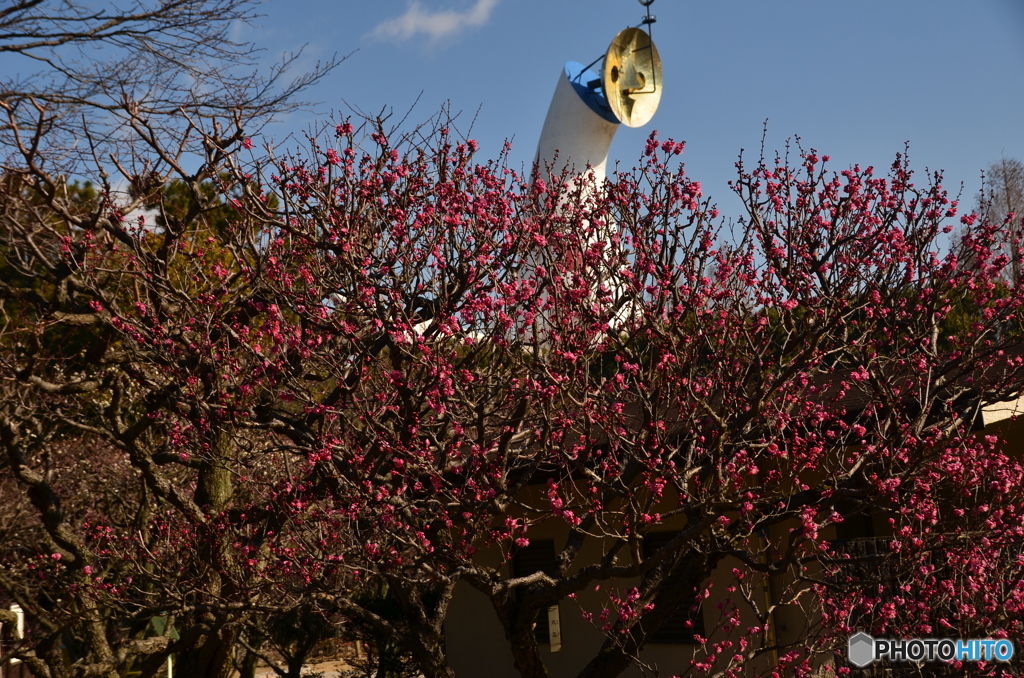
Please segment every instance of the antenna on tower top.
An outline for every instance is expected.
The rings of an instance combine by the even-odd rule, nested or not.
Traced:
[[[646,7],[646,15],[642,19],[641,23],[648,26],[648,30],[651,24],[655,23],[658,18],[650,13],[650,5],[653,4],[654,0],[638,0],[642,6]]]

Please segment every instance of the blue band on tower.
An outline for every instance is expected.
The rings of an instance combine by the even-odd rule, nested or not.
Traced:
[[[577,93],[590,109],[610,123],[619,124],[620,122],[613,112],[609,105],[602,86],[591,87],[590,83],[601,80],[601,76],[593,71],[586,68],[578,62],[570,61],[565,66],[564,73]]]

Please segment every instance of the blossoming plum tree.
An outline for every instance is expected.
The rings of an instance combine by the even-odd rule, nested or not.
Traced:
[[[338,426],[338,437],[316,457],[311,474],[333,488],[326,496],[375,515],[370,532],[361,533],[372,566],[390,578],[409,571],[417,588],[425,571],[447,591],[456,576],[491,598],[522,675],[546,674],[531,630],[538,610],[599,583],[644,575],[643,585],[613,596],[601,619],[609,641],[580,675],[617,675],[672,612],[728,558],[743,563],[734,576],[788,572],[799,584],[835,556],[824,541],[825,528],[866,512],[885,514],[895,533],[953,567],[968,536],[953,539],[938,511],[939,499],[992,473],[1000,479],[997,518],[987,526],[1002,552],[1019,536],[1019,466],[969,432],[984,405],[1020,394],[1019,291],[999,282],[1008,260],[995,251],[999,225],[980,223],[944,257],[935,242],[957,210],[935,175],[919,190],[902,156],[885,179],[857,167],[832,176],[815,152],[802,153],[797,167],[762,160],[736,184],[748,210],[741,236],[732,242],[718,237],[712,208],[699,201],[700,187],[666,162],[682,145],[650,139],[643,168],[592,193],[572,184],[520,183],[512,194],[498,172],[469,166],[470,143],[398,152],[378,131],[376,153],[325,150],[317,163],[283,163],[276,176],[291,211],[275,242],[282,289],[303,290],[291,307],[325,332],[315,341],[346,340],[320,372],[346,375],[345,384],[304,404],[320,421]],[[568,535],[558,548],[557,573],[515,578],[473,557],[482,546],[502,549],[506,556],[529,541],[532,524],[564,520]],[[760,617],[747,638],[709,643],[694,670],[727,671],[777,647],[769,612],[739,583],[735,595]],[[683,527],[669,546],[644,557],[643,536],[672,523]],[[778,661],[808,667],[810,658],[793,646]],[[606,549],[597,561],[580,558],[585,545],[598,542]],[[722,612],[722,631],[738,625],[739,606]],[[801,602],[813,587],[794,585],[789,594]],[[953,332],[956,313],[970,314],[967,326]],[[1005,581],[985,595],[1005,596]],[[874,599],[860,587],[858,605]]]
[[[620,675],[679,606],[725,591],[686,671],[699,675],[810,670],[853,627],[893,633],[1014,634],[1020,627],[1020,580],[993,577],[991,567],[1018,567],[1011,551],[1020,540],[1021,467],[1005,447],[974,432],[985,405],[1019,397],[1024,366],[1020,349],[1021,289],[1005,284],[1000,226],[967,216],[968,231],[943,255],[938,242],[957,210],[935,174],[917,187],[902,155],[884,178],[857,166],[835,175],[814,151],[740,167],[735,185],[747,209],[732,236],[676,158],[684,145],[651,137],[639,167],[592,191],[569,177],[530,182],[498,161],[474,163],[475,147],[443,122],[406,134],[345,121],[294,156],[264,157],[211,142],[206,175],[221,193],[150,230],[98,200],[83,217],[53,209],[30,166],[17,176],[28,185],[6,191],[0,251],[17,274],[4,284],[3,377],[10,396],[0,410],[5,482],[22,490],[38,519],[37,579],[19,599],[32,617],[30,643],[17,651],[40,673],[113,675],[129,666],[129,639],[149,676],[170,652],[211,676],[260,653],[278,618],[300,612],[397,640],[427,677],[454,675],[445,652],[444,621],[458,582],[465,582],[488,597],[522,676],[548,676],[533,628],[539,610],[576,598],[605,640],[579,676]],[[52,446],[87,445],[123,465],[131,518],[96,507],[63,512],[58,479],[76,471],[52,461]],[[898,583],[865,580],[833,541],[835,527],[867,513],[888,524],[893,539],[876,555],[896,570]],[[559,530],[554,569],[515,577],[506,565],[541,529]],[[772,605],[805,606],[810,632],[795,640],[779,635]],[[70,668],[51,650],[70,632],[80,651]],[[179,637],[151,631],[155,617],[171,621]],[[645,549],[645,537],[668,530],[674,536]],[[213,227],[203,214],[233,209]],[[773,604],[762,593],[767,581],[776,582]]]

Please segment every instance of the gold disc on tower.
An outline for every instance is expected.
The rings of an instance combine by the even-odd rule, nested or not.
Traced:
[[[603,88],[610,107],[621,123],[631,127],[639,127],[650,121],[658,107],[662,92],[662,75],[661,62],[657,49],[646,32],[637,28],[626,28],[617,35],[608,49],[604,63]]]

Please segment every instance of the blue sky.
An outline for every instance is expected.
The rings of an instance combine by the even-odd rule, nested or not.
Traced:
[[[886,168],[908,140],[914,168],[946,169],[948,187],[966,184],[965,195],[972,202],[982,169],[1003,154],[1024,158],[1024,0],[775,0],[655,0],[651,8],[658,19],[653,35],[663,59],[665,91],[659,111],[647,128],[619,130],[611,155],[628,167],[635,163],[649,130],[687,142],[686,171],[731,213],[728,184],[740,148],[757,157],[764,120],[768,120],[768,149],[780,148],[788,137],[799,135],[804,145],[830,155],[837,171],[854,162]],[[518,166],[531,160],[551,95],[565,61],[588,62],[601,55],[618,30],[638,23],[644,10],[636,0],[341,0],[329,5],[317,0],[268,0],[259,26],[244,33],[273,54],[306,44],[306,58],[313,60],[335,52],[352,55],[309,94],[321,103],[317,114],[295,114],[267,131],[277,136],[303,129],[331,110],[394,111],[394,121],[408,114],[408,124],[424,121],[445,104],[460,115],[458,126],[480,142],[482,155],[495,156],[507,137],[513,140],[513,162]]]

